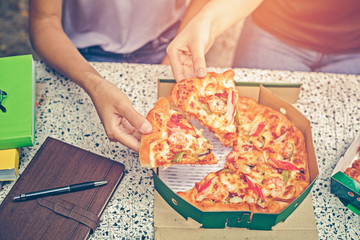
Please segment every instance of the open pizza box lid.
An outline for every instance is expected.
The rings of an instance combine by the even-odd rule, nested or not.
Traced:
[[[189,190],[208,173],[214,171],[221,169],[222,160],[225,161],[225,157],[231,149],[226,150],[226,148],[204,128],[204,136],[210,140],[214,147],[214,153],[219,160],[218,166],[187,166],[173,165],[166,169],[160,168],[154,169],[153,173],[156,192],[155,197],[155,236],[158,237],[184,239],[186,235],[176,235],[176,231],[180,229],[189,231],[183,231],[191,236],[200,238],[208,234],[212,234],[214,230],[233,229],[252,232],[246,229],[267,230],[271,230],[276,224],[285,220],[295,211],[306,198],[308,202],[302,206],[302,210],[296,211],[296,215],[293,222],[278,224],[283,225],[284,229],[277,225],[271,232],[287,230],[292,237],[291,232],[299,234],[299,229],[302,229],[310,235],[305,239],[318,239],[311,197],[309,193],[319,173],[314,150],[310,123],[291,103],[295,103],[298,97],[301,84],[268,84],[250,83],[236,82],[236,87],[240,96],[250,97],[262,104],[287,114],[288,118],[304,133],[308,155],[310,172],[310,184],[301,195],[286,208],[278,214],[272,214],[254,213],[250,220],[251,212],[247,211],[229,211],[207,212],[200,210],[178,196],[176,192]],[[171,90],[175,83],[173,80],[160,80],[158,82],[158,97],[168,97]],[[162,210],[169,208],[173,208],[177,214],[168,214]],[[198,129],[202,126],[192,122]],[[296,236],[303,238],[304,236],[302,232],[301,235]],[[176,221],[177,224],[173,225],[171,221]],[[222,149],[219,154],[216,149]],[[171,235],[165,237],[165,232]],[[212,239],[214,235],[209,235]],[[200,233],[197,229],[201,229]]]
[[[331,178],[331,193],[337,195],[342,203],[348,208],[355,213],[360,216],[360,183],[343,173],[345,170],[352,165],[353,161],[360,158],[360,154],[359,150],[360,144],[360,132],[354,140],[350,146],[347,150],[344,156],[340,159],[333,172]]]

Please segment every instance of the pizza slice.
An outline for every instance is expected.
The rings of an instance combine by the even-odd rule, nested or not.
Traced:
[[[236,119],[239,119],[237,126],[238,138],[235,144],[235,149],[237,146],[241,146],[245,144],[251,144],[255,146],[259,150],[267,148],[272,141],[284,134],[290,128],[294,126],[287,117],[278,111],[263,105],[259,104],[252,99],[243,97],[239,99],[237,106]]]
[[[204,211],[225,211],[229,210],[238,211],[250,211],[249,204],[243,198],[251,198],[252,193],[246,190],[248,186],[244,177],[229,169],[225,168],[216,172],[211,172],[199,182],[190,190],[183,192],[176,192],[179,196],[196,207]]]
[[[274,177],[269,177],[264,180],[250,173],[240,173],[228,168],[225,168],[216,172],[211,172],[191,189],[185,192],[178,192],[177,194],[185,200],[203,211],[246,211],[268,213],[277,213],[286,207],[289,203],[282,201],[273,201],[273,195],[278,196],[286,191],[281,179]]]
[[[281,161],[288,162],[299,167],[307,168],[307,161],[306,157],[305,140],[303,135],[300,130],[296,128],[286,116],[278,111],[263,105],[255,103],[253,99],[247,99],[239,98],[238,107],[240,114],[241,123],[237,125],[238,131],[237,139],[233,149],[239,152],[243,152],[243,149],[258,149],[266,159],[269,159],[270,163],[274,159]],[[275,162],[273,165],[276,166]]]
[[[197,129],[179,112],[171,109],[169,102],[166,98],[160,98],[157,102],[152,110],[150,110],[146,118],[149,120],[153,127],[152,133],[146,135],[142,135],[139,155],[140,161],[143,167],[152,168],[161,166],[166,167],[173,164],[216,164],[217,160],[212,152],[212,145],[207,139],[203,137],[203,129]]]
[[[185,114],[199,121],[204,126],[216,135],[225,146],[232,146],[236,138],[235,116],[238,93],[235,88],[234,77],[234,72],[230,70],[223,73],[218,73],[210,72],[203,78],[184,79],[176,84],[171,91],[169,98],[170,103],[175,106]]]
[[[256,204],[262,208],[271,207],[273,211],[276,205],[270,203],[274,201],[286,202],[290,202],[300,195],[309,184],[309,180],[307,177],[308,172],[305,165],[298,166],[288,161],[267,158],[266,154],[254,148],[241,153],[234,151],[228,155],[225,165],[225,168],[230,169],[239,174],[244,174],[247,182],[251,188],[255,189],[258,196]]]
[[[278,161],[276,166],[266,161],[266,158],[263,153],[255,148],[244,148],[242,153],[234,151],[228,155],[224,168],[216,172],[211,172],[191,189],[185,192],[177,192],[178,195],[190,203],[204,211],[229,210],[247,211],[263,213],[278,213],[286,207],[297,197],[301,194],[308,185],[308,182],[304,176],[304,170],[293,165]]]
[[[346,168],[347,169],[343,172],[347,175],[356,181],[360,183],[360,159],[358,159],[354,161],[350,167]]]
[[[234,143],[234,148],[237,149],[243,148],[243,146],[251,146],[254,144],[249,140],[250,131],[252,131],[255,118],[258,113],[262,110],[262,106],[253,99],[246,97],[239,97],[236,107],[235,120],[236,125],[237,129],[236,141]]]

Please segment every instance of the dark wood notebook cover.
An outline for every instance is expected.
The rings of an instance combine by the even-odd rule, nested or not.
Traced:
[[[92,217],[100,217],[107,203],[121,180],[125,169],[123,164],[119,163],[52,138],[48,137],[12,188],[0,206],[0,239],[84,239],[88,237],[92,228],[82,223],[88,220],[87,216]],[[14,202],[13,198],[23,193],[31,192],[74,184],[83,182],[107,180],[108,184],[104,186],[82,191],[53,196],[20,202]],[[41,202],[47,203],[56,208],[70,212],[68,216],[65,217],[52,209],[42,205]],[[98,224],[95,220],[95,229]],[[80,216],[80,221],[75,219]]]

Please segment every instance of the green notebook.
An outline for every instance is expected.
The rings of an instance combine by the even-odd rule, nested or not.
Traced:
[[[19,55],[21,56],[4,57],[0,59],[0,90],[4,91],[2,94],[2,99],[0,113],[0,149],[18,148],[20,147],[31,146],[34,144],[35,136],[35,120],[36,82],[36,71],[32,56],[33,55]]]

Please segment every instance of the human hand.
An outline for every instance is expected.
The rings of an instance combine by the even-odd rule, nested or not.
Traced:
[[[167,52],[175,79],[179,81],[186,78],[201,77],[205,77],[207,72],[207,68],[205,60],[205,55],[211,46],[213,44],[214,40],[211,35],[210,30],[210,25],[205,21],[192,21],[181,31],[169,45],[167,48]]]
[[[248,16],[260,5],[263,0],[214,0],[210,1],[191,1],[187,11],[186,11],[183,22],[180,27],[180,32],[170,44],[167,49],[167,53],[169,58],[174,76],[177,82],[186,78],[201,77],[206,76],[206,68],[205,55],[214,42],[214,40],[228,28],[237,22],[244,19]]]
[[[130,148],[138,152],[140,147],[141,134],[149,134],[152,130],[152,125],[148,122],[146,118],[136,111],[128,98],[121,90],[111,83],[104,79],[102,79],[96,86],[96,88],[90,90],[89,94],[94,104],[98,114],[104,126],[107,135],[110,141],[117,141]]]

